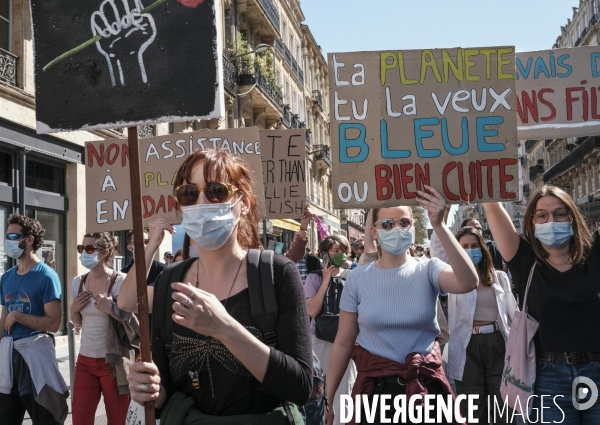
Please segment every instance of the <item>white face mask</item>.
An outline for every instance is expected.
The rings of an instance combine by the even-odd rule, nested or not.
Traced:
[[[93,254],[90,254],[84,251],[80,256],[79,259],[83,267],[90,269],[94,268],[99,262],[98,256],[98,252],[94,252]]]
[[[21,240],[13,241],[9,240],[5,240],[4,243],[4,249],[7,255],[13,259],[17,259],[23,254],[24,250],[24,249],[19,247]]]
[[[398,255],[407,251],[410,246],[413,242],[414,234],[414,226],[409,229],[405,229],[399,226],[396,226],[389,230],[377,229],[379,237],[379,244],[383,250],[393,255]]]
[[[199,257],[198,248],[197,244],[189,247],[189,257],[191,257],[195,258]]]
[[[199,204],[182,207],[183,218],[181,226],[191,239],[195,241],[197,245],[207,250],[216,250],[222,247],[229,239],[239,221],[234,218],[232,209],[241,198],[239,198],[233,205],[229,202],[225,203],[203,204]]]

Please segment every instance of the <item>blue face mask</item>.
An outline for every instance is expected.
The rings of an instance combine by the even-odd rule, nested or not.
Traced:
[[[4,249],[7,255],[13,259],[17,259],[23,254],[24,250],[24,249],[19,247],[19,245],[21,241],[17,240],[18,241],[5,240],[4,243]]]
[[[228,203],[199,204],[182,207],[183,219],[181,225],[184,230],[189,237],[196,242],[199,247],[208,250],[216,250],[222,247],[231,236],[239,220],[235,220],[232,211],[233,206],[242,198],[238,198],[238,201],[232,205]]]
[[[482,259],[482,253],[481,248],[476,248],[474,249],[465,249],[465,251],[472,261],[474,265],[478,265]]]
[[[379,237],[379,244],[383,250],[393,255],[398,255],[407,251],[410,246],[413,242],[414,233],[413,226],[409,229],[405,229],[399,226],[396,226],[389,230],[377,229]]]
[[[563,247],[568,244],[570,239],[574,234],[571,222],[567,221],[568,222],[550,222],[542,224],[535,224],[535,236],[544,247],[551,249],[555,249]]]
[[[88,269],[92,269],[93,268],[98,264],[100,260],[98,258],[98,252],[94,252],[93,254],[89,254],[85,251],[80,255],[79,259],[82,266]]]

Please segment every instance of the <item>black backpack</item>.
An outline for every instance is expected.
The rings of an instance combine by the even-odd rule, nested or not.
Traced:
[[[251,309],[251,316],[263,334],[264,341],[267,345],[277,347],[276,327],[278,310],[277,299],[274,283],[273,264],[273,251],[250,249],[248,255],[248,285]],[[159,276],[155,283],[152,320],[152,347],[157,347],[153,351],[155,356],[170,356],[172,346],[173,324],[172,316],[173,312],[173,304],[171,283],[181,281],[190,267],[198,258],[193,257],[168,266]]]
[[[340,302],[345,280],[345,277],[337,276],[331,278],[326,292],[324,297],[322,310],[315,319],[315,334],[316,338],[333,343],[336,336],[339,324]],[[322,271],[313,272],[322,278]]]

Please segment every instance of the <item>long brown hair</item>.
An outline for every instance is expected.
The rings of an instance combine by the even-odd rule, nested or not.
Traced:
[[[240,218],[237,234],[237,240],[242,249],[251,249],[262,248],[258,233],[258,221],[257,198],[254,192],[254,183],[251,171],[240,157],[234,156],[223,150],[201,150],[193,153],[184,161],[177,173],[174,183],[174,188],[190,181],[193,168],[202,163],[204,166],[203,170],[204,180],[209,183],[215,179],[219,182],[226,182],[237,186],[240,194],[248,200],[249,206],[248,214]]]
[[[556,186],[548,185],[544,185],[534,193],[528,204],[525,214],[523,236],[527,242],[531,245],[534,252],[540,260],[545,261],[548,255],[542,244],[535,237],[535,232],[534,215],[537,207],[537,203],[540,198],[546,196],[554,196],[564,203],[571,217],[571,223],[574,233],[569,242],[570,260],[572,264],[578,264],[583,260],[591,248],[593,243],[591,234],[582,215],[571,196]]]
[[[478,273],[480,283],[484,286],[488,287],[493,286],[495,269],[491,255],[481,233],[475,227],[467,226],[460,229],[455,236],[459,244],[461,238],[466,235],[471,235],[476,237],[481,249],[482,255],[482,259],[475,267]]]

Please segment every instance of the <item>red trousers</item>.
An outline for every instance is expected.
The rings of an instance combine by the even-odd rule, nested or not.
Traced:
[[[110,376],[110,369],[104,358],[92,358],[79,354],[76,364],[72,403],[72,419],[74,425],[94,425],[96,411],[102,394],[104,398],[105,409],[109,425],[125,425],[129,402],[129,394],[119,395],[117,380]]]

